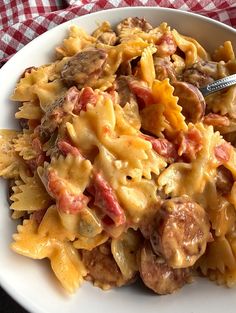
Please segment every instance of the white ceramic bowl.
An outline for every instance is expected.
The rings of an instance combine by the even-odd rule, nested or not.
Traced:
[[[122,312],[149,313],[155,312],[166,313],[206,313],[210,311],[217,313],[222,313],[223,309],[226,313],[235,313],[236,303],[236,290],[219,287],[205,279],[198,279],[195,283],[186,286],[180,291],[175,294],[166,296],[156,296],[138,284],[105,292],[85,282],[74,296],[65,296],[53,274],[47,260],[35,261],[13,253],[8,247],[16,227],[15,223],[10,219],[6,183],[1,180],[0,185],[1,211],[0,216],[0,282],[2,287],[17,301],[31,313],[63,313],[67,312],[74,313],[80,312],[93,313],[107,312],[118,313]],[[0,71],[0,128],[14,128],[16,124],[13,119],[13,115],[16,106],[8,100],[16,82],[24,69],[30,66],[48,63],[52,58],[53,50],[64,38],[70,25],[77,24],[89,32],[96,28],[98,22],[107,20],[114,24],[127,17],[132,16],[145,17],[151,24],[156,25],[164,21],[182,33],[194,37],[210,51],[226,40],[230,40],[236,45],[236,31],[230,27],[201,16],[181,11],[162,8],[140,8],[127,8],[103,11],[77,18],[54,28],[35,39],[16,54]]]

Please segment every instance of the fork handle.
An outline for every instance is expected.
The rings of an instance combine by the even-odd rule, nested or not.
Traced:
[[[226,88],[236,84],[236,74],[232,74],[234,75],[227,76],[221,79],[217,80],[212,83],[211,83],[206,86],[199,89],[203,95],[205,97],[210,94],[215,92]]]

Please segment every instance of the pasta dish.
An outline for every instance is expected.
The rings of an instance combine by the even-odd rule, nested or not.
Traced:
[[[21,131],[4,129],[0,131],[0,176],[8,180],[11,216],[19,222],[10,247],[17,253],[33,259],[49,259],[53,272],[65,290],[72,294],[86,280],[103,289],[123,286],[141,279],[146,286],[158,294],[173,293],[198,275],[205,276],[219,284],[224,284],[230,287],[236,283],[236,156],[236,85],[203,98],[199,89],[217,79],[236,73],[236,60],[231,41],[226,41],[212,53],[207,52],[196,39],[183,35],[163,22],[155,28],[144,19],[128,17],[113,28],[106,20],[90,35],[76,25],[70,27],[68,37],[56,48],[54,61],[45,65],[25,69],[11,96],[11,100],[20,105],[14,117],[19,121]]]

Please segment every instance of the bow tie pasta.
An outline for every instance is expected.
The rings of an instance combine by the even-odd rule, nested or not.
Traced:
[[[0,175],[9,181],[11,216],[19,222],[11,247],[15,252],[34,259],[49,258],[53,272],[67,292],[72,293],[86,279],[103,289],[131,284],[140,276],[144,284],[158,294],[172,293],[191,281],[193,273],[199,272],[220,284],[236,285],[236,201],[235,197],[236,179],[236,126],[235,87],[211,95],[205,99],[198,89],[217,79],[236,72],[236,60],[231,42],[225,42],[211,54],[203,48],[197,40],[182,34],[165,23],[153,28],[144,18],[130,18],[121,21],[114,29],[106,20],[90,35],[76,25],[70,27],[68,36],[56,49],[56,59],[49,64],[25,69],[10,98],[20,104],[15,116],[19,121],[22,130],[0,130]]]

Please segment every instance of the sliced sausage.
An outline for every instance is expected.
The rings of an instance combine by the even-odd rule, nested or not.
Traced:
[[[164,57],[166,58],[159,57],[155,54],[153,57],[155,70],[156,75],[156,79],[161,80],[161,81],[167,78],[171,79],[169,80],[171,81],[175,81],[176,79],[176,75],[174,66],[169,57]]]
[[[150,239],[154,252],[162,256],[166,261],[168,265],[174,268],[183,268],[192,266],[196,261],[205,251],[210,234],[210,225],[205,210],[199,205],[187,196],[183,196],[164,201],[164,202],[156,218],[156,226],[150,237]]]
[[[128,28],[133,29],[131,28],[136,28],[140,30],[141,31],[147,32],[151,30],[153,27],[143,18],[134,17],[129,17],[123,20],[117,25],[116,30],[116,31],[119,36],[123,29]]]
[[[136,101],[136,97],[135,96],[131,91],[129,87],[129,77],[121,75],[118,78],[115,82],[115,90],[117,91],[119,98],[119,103],[123,108],[126,104],[127,103],[131,103],[132,101]]]
[[[186,68],[182,75],[182,80],[186,82],[188,82],[194,85],[199,88],[205,86],[210,83],[211,83],[215,80],[221,78],[219,77],[218,68],[218,64],[217,62],[209,61],[200,61],[193,64],[192,67]]]
[[[115,45],[117,41],[117,37],[115,32],[113,31],[107,31],[105,32],[104,32],[96,39],[100,42],[107,45],[113,46]]]
[[[53,104],[48,107],[41,121],[40,130],[40,134],[41,138],[47,140],[50,136],[57,128],[61,123],[65,115],[72,112],[79,99],[79,94],[80,96],[79,90],[75,87],[71,87],[66,93],[63,97],[57,99]]]
[[[110,245],[110,241],[109,241],[93,249],[92,251],[82,250],[82,259],[84,264],[88,271],[88,278],[94,282],[100,287],[102,288],[119,287],[127,283],[122,274],[112,255]]]
[[[189,268],[185,269],[174,269],[167,265],[164,259],[154,253],[150,244],[147,240],[141,250],[139,264],[139,269],[142,280],[147,287],[151,289],[156,293],[162,295],[166,294],[170,294],[179,289],[184,285],[191,280],[191,272]]]
[[[182,108],[182,113],[185,117],[187,122],[190,122],[195,123],[201,120],[205,113],[206,104],[203,96],[200,91],[196,87],[189,83],[183,82],[174,82],[172,84],[174,88],[174,96],[176,96],[179,98],[178,103]]]
[[[228,194],[231,190],[234,182],[234,179],[232,174],[230,170],[229,170],[222,165],[217,168],[216,183],[216,185],[217,191],[223,195],[224,195]]]
[[[61,76],[64,80],[69,86],[76,85],[80,89],[83,87],[88,86],[92,87],[95,83],[97,79],[101,76],[107,58],[107,54],[104,50],[100,49],[92,49],[86,50],[80,52],[71,58],[69,60],[63,67],[61,72]]]

